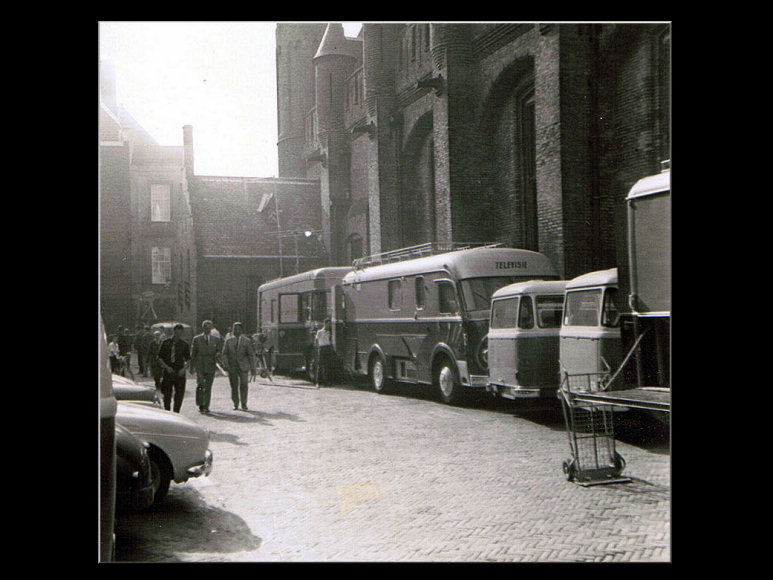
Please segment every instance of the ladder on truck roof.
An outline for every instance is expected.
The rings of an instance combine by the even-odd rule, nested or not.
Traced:
[[[371,266],[402,261],[467,249],[482,247],[492,248],[502,246],[502,243],[482,242],[474,242],[470,243],[456,242],[430,242],[422,244],[375,254],[355,259],[352,263],[352,267],[356,270],[365,268]]]

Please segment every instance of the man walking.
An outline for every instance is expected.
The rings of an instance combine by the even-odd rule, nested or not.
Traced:
[[[163,341],[160,348],[158,358],[163,369],[163,376],[161,386],[165,410],[170,410],[170,406],[174,392],[174,402],[173,411],[179,413],[181,408],[185,391],[187,363],[190,359],[190,347],[181,337],[183,330],[182,324],[175,324],[173,331],[173,336]]]
[[[153,332],[151,341],[148,348],[148,361],[152,377],[154,380],[156,390],[160,393],[161,391],[161,384],[163,373],[163,368],[158,358],[160,348],[162,344],[162,332],[157,330]]]
[[[133,346],[137,354],[138,372],[139,376],[147,376],[147,362],[144,345],[145,338],[148,331],[147,327],[143,327],[142,325],[137,325],[133,341]]]
[[[229,379],[234,410],[238,410],[241,402],[241,409],[247,411],[248,382],[255,377],[256,373],[254,348],[250,339],[242,335],[242,326],[241,322],[234,322],[233,327],[233,335],[226,340],[223,347],[222,358],[225,364]]]
[[[119,350],[119,356],[123,362],[123,369],[121,375],[126,376],[127,371],[131,378],[134,379],[130,366],[132,342],[132,338],[130,334],[128,334],[128,329],[122,326],[118,326],[118,335],[117,342]]]
[[[209,413],[209,406],[211,398],[211,389],[219,357],[222,350],[222,339],[212,334],[213,323],[209,320],[205,320],[202,324],[203,332],[193,338],[191,353],[191,370],[197,374],[196,404],[203,415]]]
[[[143,376],[147,377],[152,375],[151,370],[152,364],[152,360],[150,357],[150,346],[153,340],[153,333],[152,335],[149,328],[146,324],[143,330],[143,334],[140,345],[141,347],[144,359],[144,367]]]

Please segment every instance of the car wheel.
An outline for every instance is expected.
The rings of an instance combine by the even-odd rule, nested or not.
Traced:
[[[451,363],[447,358],[443,358],[437,368],[435,376],[436,387],[438,387],[441,399],[444,403],[452,405],[460,402],[462,398],[462,388],[455,371]]]
[[[375,391],[378,393],[384,394],[388,392],[389,388],[389,382],[386,376],[385,368],[385,364],[381,356],[377,355],[371,359],[369,374],[371,378],[371,383]]]
[[[165,457],[158,451],[152,450],[150,457],[151,476],[154,493],[152,506],[158,505],[167,496],[171,481],[171,470]]]

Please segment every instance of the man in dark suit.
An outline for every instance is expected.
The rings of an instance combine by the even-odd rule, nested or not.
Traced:
[[[211,334],[213,323],[206,319],[202,324],[203,332],[193,338],[191,353],[191,370],[197,374],[196,403],[200,412],[204,414],[209,413],[209,406],[211,398],[211,389],[219,357],[222,350],[222,338]]]
[[[190,347],[181,337],[183,330],[182,324],[175,324],[173,331],[173,336],[163,341],[159,351],[158,359],[163,369],[163,375],[161,386],[165,410],[169,410],[173,392],[174,392],[174,402],[173,411],[179,414],[185,391],[187,363],[190,359]]]
[[[222,356],[228,373],[234,410],[238,410],[240,402],[242,410],[248,410],[247,404],[248,386],[249,380],[254,379],[256,374],[255,357],[254,349],[251,340],[242,334],[242,326],[241,322],[234,322],[233,327],[233,335],[226,340],[223,347]]]
[[[158,361],[158,356],[162,342],[162,335],[161,331],[157,330],[153,332],[151,341],[148,347],[148,361],[152,377],[154,380],[157,391],[161,392],[161,383],[163,375],[163,369],[159,360]]]

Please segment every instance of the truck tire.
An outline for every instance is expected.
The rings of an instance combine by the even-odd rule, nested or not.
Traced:
[[[462,401],[462,387],[452,363],[447,357],[443,357],[436,366],[435,375],[435,384],[438,389],[442,402],[451,405],[456,405]]]
[[[373,388],[377,393],[384,394],[388,393],[390,389],[390,382],[386,375],[386,366],[383,358],[379,355],[373,355],[369,364],[369,375]]]

